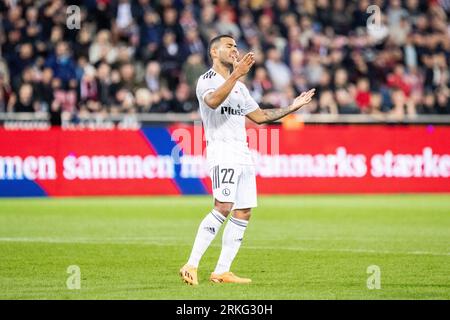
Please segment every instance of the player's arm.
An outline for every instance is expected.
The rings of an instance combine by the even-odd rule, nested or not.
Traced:
[[[310,102],[315,93],[315,89],[311,89],[310,91],[304,92],[297,97],[291,105],[285,108],[269,109],[261,109],[259,108],[245,115],[254,122],[258,124],[268,123],[282,118],[289,114],[294,112],[298,110],[302,107]]]
[[[248,53],[238,62],[237,62],[231,75],[227,78],[225,82],[214,91],[206,95],[204,99],[205,102],[210,108],[215,109],[220,106],[223,102],[228,96],[238,80],[243,76],[248,73],[251,67],[255,62],[253,53]]]

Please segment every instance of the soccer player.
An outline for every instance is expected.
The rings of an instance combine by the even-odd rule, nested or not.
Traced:
[[[180,270],[180,274],[184,282],[193,285],[198,285],[197,270],[200,260],[208,247],[231,212],[233,213],[226,224],[223,234],[221,254],[215,269],[209,280],[216,283],[250,283],[251,279],[239,277],[230,271],[231,265],[241,245],[242,240],[251,215],[251,209],[257,207],[257,199],[255,169],[248,146],[245,125],[245,116],[258,124],[266,123],[277,120],[299,109],[310,102],[314,94],[315,89],[303,93],[295,99],[291,105],[285,108],[271,109],[262,110],[251,96],[247,88],[239,79],[247,74],[255,62],[253,53],[248,53],[240,60],[235,40],[230,35],[221,35],[211,39],[209,47],[209,53],[214,65],[198,79],[196,94],[198,99],[207,142],[206,153],[215,202],[214,207],[206,216],[200,224],[188,262]]]

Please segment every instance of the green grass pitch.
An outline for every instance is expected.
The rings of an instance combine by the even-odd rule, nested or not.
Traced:
[[[0,299],[265,299],[450,299],[450,197],[446,195],[393,195],[299,196],[261,196],[232,269],[238,275],[252,277],[251,285],[215,284],[208,282],[209,273],[213,270],[220,252],[222,229],[201,261],[199,272],[199,286],[191,287],[182,283],[177,272],[188,258],[198,225],[211,206],[211,197],[172,197],[25,199],[0,199]],[[68,290],[66,284],[68,277],[67,268],[71,265],[79,266],[81,273],[81,290]],[[377,265],[381,272],[381,288],[369,290],[367,286],[367,267]]]

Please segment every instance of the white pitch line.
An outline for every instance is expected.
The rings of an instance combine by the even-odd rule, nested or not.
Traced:
[[[162,237],[152,238],[148,237],[132,238],[121,237],[113,238],[103,237],[105,238],[81,238],[63,239],[59,238],[39,237],[0,237],[0,242],[25,242],[48,243],[61,243],[63,244],[68,243],[91,244],[137,244],[141,243],[143,244],[147,243],[154,244],[152,243],[163,245],[173,245],[171,244],[165,244],[160,242],[172,240],[173,241],[179,241],[179,238],[175,237]]]
[[[342,252],[365,253],[388,254],[395,254],[418,255],[425,255],[446,256],[450,256],[450,253],[435,252],[419,251],[412,251],[408,252],[400,251],[375,250],[365,249],[350,249],[346,248],[336,249],[325,249],[299,248],[287,247],[265,246],[260,246],[256,247],[252,246],[248,247],[243,246],[242,248],[255,249],[272,250],[276,250],[303,251],[310,251],[333,252]]]
[[[149,244],[159,246],[180,246],[180,239],[175,237],[157,238],[103,238],[99,239],[89,238],[80,238],[66,239],[42,237],[0,237],[0,242],[29,242],[42,243],[81,244],[143,244],[141,245]],[[260,250],[284,250],[293,251],[316,252],[341,252],[364,253],[389,254],[422,255],[445,256],[450,256],[450,253],[446,252],[411,251],[397,251],[381,250],[359,249],[344,248],[334,249],[309,248],[276,246],[245,246],[244,244],[243,249]],[[212,247],[220,247],[220,245],[212,245]],[[169,240],[175,241],[171,243],[166,242]],[[182,244],[186,246],[191,244]]]

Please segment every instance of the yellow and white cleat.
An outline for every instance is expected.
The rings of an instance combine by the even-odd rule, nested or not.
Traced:
[[[186,264],[181,268],[179,273],[182,278],[182,280],[186,283],[190,285],[198,285],[197,270],[198,269],[194,267]]]
[[[220,274],[216,274],[212,273],[209,280],[215,283],[235,283],[246,284],[251,283],[251,279],[247,278],[242,278],[235,275],[231,272],[227,272]]]

